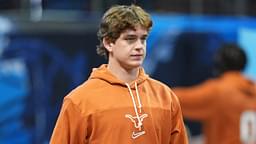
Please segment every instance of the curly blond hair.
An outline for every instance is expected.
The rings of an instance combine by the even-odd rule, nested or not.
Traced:
[[[117,5],[110,8],[110,9],[106,11],[101,20],[101,21],[97,35],[100,42],[100,43],[97,47],[97,54],[106,58],[108,58],[108,52],[104,46],[103,43],[103,38],[106,38],[109,42],[113,42],[114,43],[119,37],[122,32],[127,29],[135,29],[136,26],[139,25],[146,29],[149,32],[153,24],[150,15],[146,12],[140,7],[135,5],[125,6],[127,5]]]

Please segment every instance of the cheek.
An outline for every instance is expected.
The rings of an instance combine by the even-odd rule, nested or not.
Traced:
[[[129,50],[125,49],[127,48],[121,47],[120,46],[120,50],[116,51],[116,53],[117,57],[122,58],[130,57],[129,56],[129,52],[130,54]]]

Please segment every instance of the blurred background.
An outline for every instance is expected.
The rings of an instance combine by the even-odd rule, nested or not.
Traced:
[[[63,97],[71,90],[87,79],[92,68],[106,62],[103,58],[96,55],[96,46],[98,42],[96,34],[101,16],[106,9],[115,4],[131,4],[135,1],[120,0],[8,0],[0,0],[0,124],[0,144],[41,144],[48,143],[62,103]],[[147,72],[153,77],[166,83],[171,87],[180,86],[190,86],[201,82],[212,76],[212,56],[222,43],[235,42],[244,48],[247,53],[249,60],[245,74],[256,81],[256,10],[256,0],[154,0],[140,1],[135,2],[152,14],[154,25],[148,41],[148,53],[144,65]],[[201,135],[201,123],[185,120],[193,138]]]

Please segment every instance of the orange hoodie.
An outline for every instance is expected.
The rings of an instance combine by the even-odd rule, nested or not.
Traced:
[[[178,100],[171,90],[165,85],[148,77],[141,68],[137,79],[129,84],[124,83],[111,74],[106,65],[102,65],[100,68],[94,69],[89,79],[84,83],[66,96],[50,142],[52,144],[135,144],[187,144],[187,138],[182,117],[181,109]]]
[[[182,88],[183,87],[179,87],[172,89],[178,97],[179,97],[184,117],[193,120],[197,120],[202,122],[203,132],[205,136],[206,144],[241,144],[240,135],[240,122],[241,114],[246,111],[251,110],[256,112],[256,86],[250,81],[244,77],[241,73],[237,72],[227,72],[219,78],[215,79],[209,80],[201,84],[195,86]]]

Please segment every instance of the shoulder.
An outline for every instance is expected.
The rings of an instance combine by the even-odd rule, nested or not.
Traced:
[[[86,81],[75,88],[65,97],[68,97],[74,99],[81,97],[87,97],[85,96],[90,95],[92,94],[96,91],[98,91],[103,88],[106,87],[106,83],[104,81],[97,79],[90,79]]]
[[[164,90],[171,91],[170,87],[166,84],[158,80],[152,78],[148,78],[147,80],[148,82],[151,86],[160,90]]]
[[[66,95],[63,102],[68,101],[74,105],[82,109],[84,109],[90,100],[91,99],[92,99],[97,95],[105,91],[106,84],[104,84],[104,82],[100,80],[94,79],[89,79],[80,85],[75,88]]]
[[[149,78],[148,81],[149,85],[154,93],[158,94],[161,98],[166,100],[169,101],[176,101],[174,102],[178,101],[177,97],[172,90],[168,85],[158,80],[151,78]]]

